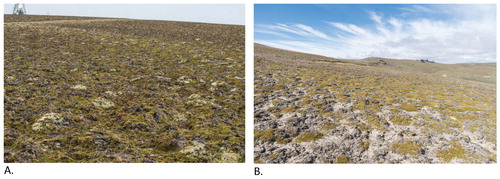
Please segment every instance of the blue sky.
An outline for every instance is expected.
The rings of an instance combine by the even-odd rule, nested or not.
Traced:
[[[496,5],[444,5],[400,4],[396,5],[380,4],[372,5],[362,4],[358,5],[346,4],[327,5],[317,4],[312,5],[256,4],[254,8],[255,34],[255,42],[261,44],[284,49],[322,55],[336,58],[359,59],[369,57],[381,57],[401,59],[428,59],[443,63],[496,62]]]
[[[245,11],[244,4],[185,4],[167,5],[163,4],[159,5],[151,4],[76,4],[26,4],[27,14],[38,15],[57,15],[80,16],[109,17],[140,19],[168,20],[181,21],[200,22],[226,24],[230,24],[245,25]],[[14,6],[14,4],[4,4],[4,14],[11,14]]]

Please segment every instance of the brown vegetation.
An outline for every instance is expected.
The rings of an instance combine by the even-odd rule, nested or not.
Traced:
[[[243,162],[244,155],[244,26],[180,22],[112,19],[106,21],[77,17],[31,16],[6,16],[5,31],[5,117],[5,162]],[[17,21],[41,21],[44,23],[12,23]]]

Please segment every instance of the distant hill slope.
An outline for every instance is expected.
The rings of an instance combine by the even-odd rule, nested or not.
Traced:
[[[367,58],[360,60],[360,63],[386,68],[390,68],[397,69],[405,71],[432,74],[436,75],[436,77],[442,77],[457,78],[488,83],[495,84],[496,82],[496,63],[474,63],[452,64],[430,63],[429,62],[425,63],[415,60],[401,60],[381,58]],[[380,62],[386,63],[382,65]]]
[[[383,60],[343,60],[277,49],[255,44],[255,94],[254,99],[255,151],[255,163],[496,163],[496,85],[492,84],[451,77],[446,70],[454,70],[446,64],[420,64],[409,61]],[[446,71],[447,78],[434,73]],[[460,64],[464,68],[475,68],[465,64]],[[407,70],[412,67],[419,70]]]
[[[71,16],[59,16],[39,15],[14,15],[4,14],[4,22],[29,22],[44,21],[48,21],[67,20],[79,20],[98,19],[108,19],[110,18],[91,17]]]
[[[398,70],[408,72],[412,72],[430,74],[435,77],[457,78],[466,80],[496,84],[496,63],[472,63],[452,64],[430,63],[423,63],[416,60],[394,59],[371,57],[358,60],[352,59],[341,59],[299,52],[289,51],[266,46],[259,44],[255,44],[255,48],[265,48],[269,51],[271,51],[276,54],[288,54],[293,60],[310,59],[313,57],[315,61],[322,61],[326,63],[346,63],[370,66],[393,70]]]

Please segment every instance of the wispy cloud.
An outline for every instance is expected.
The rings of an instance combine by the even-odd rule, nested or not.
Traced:
[[[319,37],[325,39],[329,39],[329,37],[325,34],[319,31],[315,30],[311,27],[306,25],[300,24],[295,24],[295,27],[299,28],[300,30],[304,31],[313,36]]]
[[[430,8],[420,5],[411,5],[410,7],[406,7],[398,8],[400,10],[404,12],[405,13],[436,13],[436,11],[434,9]]]
[[[382,57],[404,59],[418,59],[423,58],[435,60],[444,63],[481,62],[489,62],[496,61],[496,9],[489,6],[444,6],[427,6],[413,5],[400,10],[406,13],[428,13],[432,12],[444,13],[452,18],[445,19],[420,17],[405,18],[407,16],[387,17],[381,12],[368,11],[366,17],[373,23],[365,24],[356,24],[336,22],[326,22],[321,31],[318,27],[313,27],[303,24],[283,24],[259,25],[255,32],[271,31],[282,34],[280,39],[256,39],[256,42],[280,48],[323,55],[332,57],[356,59],[375,56]],[[468,13],[463,12],[465,7]]]
[[[279,32],[270,30],[258,29],[253,30],[257,33],[261,33],[266,34],[274,35],[285,38],[293,38],[289,36]]]
[[[280,33],[284,35],[283,33],[287,33],[291,35],[297,35],[307,37],[313,37],[322,39],[327,40],[332,40],[329,36],[324,33],[317,30],[316,30],[310,26],[309,26],[302,24],[292,24],[290,25],[278,23],[279,24],[265,25],[256,25],[256,27],[255,31],[259,33],[266,33],[266,31],[270,31],[270,30],[276,33]]]
[[[378,15],[376,12],[370,11],[369,10],[370,19],[377,23],[377,24],[381,24],[382,22],[382,16]]]
[[[337,28],[346,32],[348,32],[355,35],[369,35],[366,33],[368,33],[367,31],[353,24],[344,24],[336,22],[326,22],[332,26]]]

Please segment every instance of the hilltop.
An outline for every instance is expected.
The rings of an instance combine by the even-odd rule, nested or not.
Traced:
[[[400,70],[404,71],[421,73],[430,74],[436,77],[440,77],[457,78],[474,81],[496,84],[496,63],[470,63],[448,64],[444,64],[433,62],[423,62],[416,60],[389,59],[383,58],[373,58],[369,58],[361,59],[358,63],[385,68],[396,70]]]
[[[345,60],[283,50],[255,44],[255,140],[255,148],[254,155],[256,163],[496,163],[496,82],[492,80],[483,80],[475,76],[468,78],[466,72],[487,69],[484,74],[495,74],[495,64],[457,64],[453,65],[384,59]]]
[[[82,17],[37,16],[21,16],[5,15],[4,29],[5,35],[5,97],[4,122],[5,162],[242,162],[244,157],[244,26],[182,22]]]

